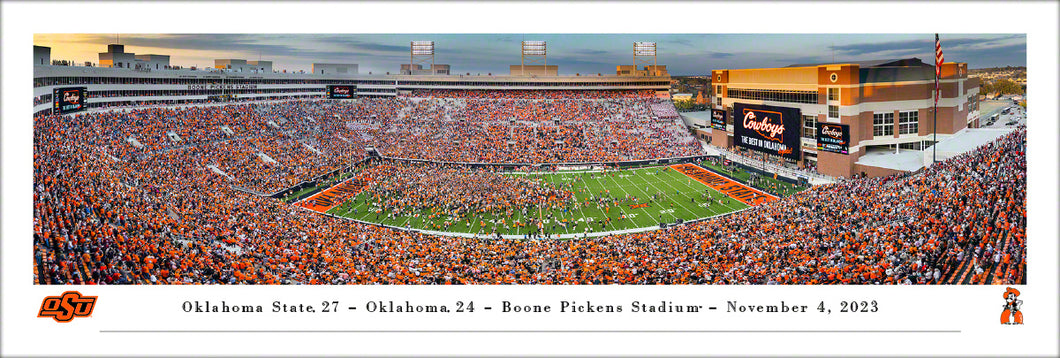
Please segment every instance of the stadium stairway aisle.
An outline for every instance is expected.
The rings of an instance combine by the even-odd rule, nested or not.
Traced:
[[[33,269],[34,275],[34,282],[39,285],[44,284],[43,279],[40,272],[44,272],[40,254],[39,252],[34,255],[34,265]]]
[[[84,284],[91,280],[90,270],[86,261],[81,255],[78,260],[80,264],[78,268],[81,273],[81,283]]]
[[[1006,232],[1003,244],[999,246],[998,250],[1002,253],[1002,259],[996,267],[992,270],[990,272],[985,282],[992,284],[996,284],[1000,282],[996,282],[998,277],[1004,277],[1005,270],[1007,270],[1010,266],[1005,257],[1007,254],[1010,243],[1013,241],[1011,232]]]
[[[948,277],[945,281],[946,284],[955,284],[955,280],[958,278],[963,278],[966,272],[971,265],[972,259],[967,259],[957,265],[957,267]]]
[[[73,282],[70,266],[72,265],[72,262],[68,261],[63,261],[61,266],[63,266],[66,279],[65,284],[72,284]]]

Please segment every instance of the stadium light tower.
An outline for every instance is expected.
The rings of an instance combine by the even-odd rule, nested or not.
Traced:
[[[657,52],[657,47],[655,42],[634,42],[633,45],[634,69],[634,74],[636,74],[637,67],[642,64],[651,65],[651,69],[654,71],[657,67],[657,60],[656,56]]]
[[[547,64],[546,57],[547,53],[545,41],[522,41],[521,54],[521,64],[520,69],[522,75],[525,75],[525,66],[528,64],[532,64],[539,63],[543,66],[545,66],[547,72]]]
[[[434,41],[412,41],[410,47],[410,64],[409,68],[410,74],[413,74],[415,65],[430,64],[432,75],[434,72]]]

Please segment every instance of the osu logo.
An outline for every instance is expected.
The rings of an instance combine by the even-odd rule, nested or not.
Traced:
[[[1001,316],[1001,324],[1008,325],[1023,325],[1023,314],[1019,311],[1024,301],[1018,299],[1020,292],[1016,289],[1008,287],[1003,295],[1005,302]]]
[[[841,128],[826,125],[822,125],[822,133],[836,139],[842,139],[842,133]]]
[[[83,296],[77,291],[66,291],[60,296],[48,296],[44,298],[39,312],[38,317],[51,317],[57,322],[64,323],[69,322],[75,317],[90,317],[93,310],[98,296]]]
[[[766,139],[781,142],[783,141],[783,134],[785,130],[783,123],[783,116],[780,112],[760,110],[745,109],[743,124],[744,128],[753,130]],[[775,114],[776,121],[775,123],[768,114]],[[759,121],[756,111],[764,115]]]
[[[73,90],[69,91],[64,91],[63,101],[68,103],[75,104],[79,102],[80,100],[80,95],[78,90]]]

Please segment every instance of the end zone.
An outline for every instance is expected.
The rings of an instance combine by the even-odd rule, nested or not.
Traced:
[[[754,189],[707,170],[697,165],[691,164],[677,164],[670,167],[726,195],[742,202],[748,205],[755,206],[777,200],[778,198],[770,194]]]
[[[296,205],[318,212],[323,213],[340,204],[350,196],[359,193],[364,187],[355,177],[346,180],[341,183],[326,189],[299,202]]]

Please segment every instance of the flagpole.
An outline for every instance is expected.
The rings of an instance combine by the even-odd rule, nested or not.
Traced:
[[[941,51],[939,37],[937,33],[935,34],[936,40],[936,59],[935,86],[933,116],[933,134],[932,157],[932,166],[936,163],[937,139],[937,105],[940,94],[939,85],[939,79],[941,72],[940,68],[941,64],[939,56]]]

